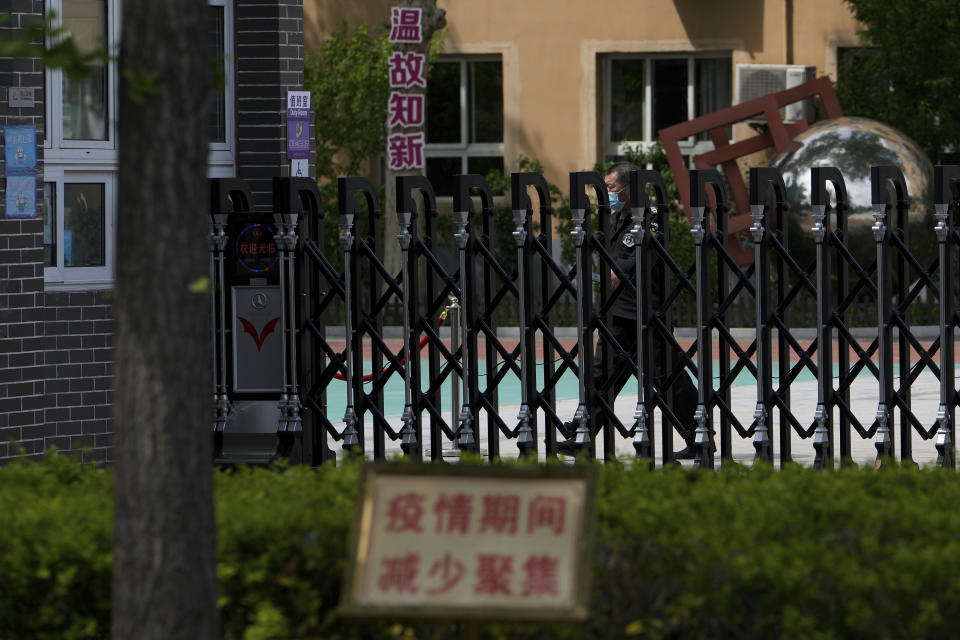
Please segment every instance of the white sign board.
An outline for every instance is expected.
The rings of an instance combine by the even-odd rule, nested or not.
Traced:
[[[357,515],[355,545],[343,609],[348,615],[499,620],[578,620],[586,618],[586,591],[590,568],[586,558],[591,520],[593,481],[592,468],[509,468],[454,466],[392,465],[367,465],[363,492]]]

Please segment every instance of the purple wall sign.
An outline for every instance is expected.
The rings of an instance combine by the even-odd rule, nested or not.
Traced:
[[[302,91],[287,91],[287,154],[289,159],[309,159],[311,150],[310,113],[310,92]]]

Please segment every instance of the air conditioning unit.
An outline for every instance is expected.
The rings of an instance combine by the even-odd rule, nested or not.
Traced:
[[[742,103],[761,96],[782,91],[815,79],[816,68],[812,66],[756,64],[737,64],[736,69],[736,103]],[[815,114],[812,98],[785,106],[780,110],[783,121],[789,123],[804,119],[811,121]],[[749,123],[766,123],[766,117],[759,115],[745,121]]]

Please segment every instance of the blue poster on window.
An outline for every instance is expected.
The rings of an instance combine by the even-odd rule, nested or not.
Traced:
[[[37,160],[36,147],[36,127],[32,125],[5,126],[4,133],[5,157],[5,175],[20,175],[31,174],[35,172]]]
[[[8,175],[6,187],[6,218],[36,218],[36,176],[32,175]]]

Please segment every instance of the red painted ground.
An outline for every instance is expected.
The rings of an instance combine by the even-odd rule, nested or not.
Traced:
[[[390,339],[385,341],[388,347],[396,353],[402,350],[402,341],[398,339]],[[569,338],[563,338],[558,340],[565,349],[570,350],[575,346],[576,340]],[[678,339],[679,344],[685,349],[689,349],[695,340],[688,338]],[[514,349],[518,341],[516,338],[503,340],[504,346],[509,350]],[[334,350],[342,350],[344,346],[344,340],[333,340],[329,343]],[[479,359],[485,359],[486,352],[483,340],[478,346]],[[713,358],[715,362],[719,357],[719,344],[714,340],[713,349]],[[741,340],[737,342],[741,349],[746,350],[753,340]],[[537,358],[543,358],[543,342],[537,342]],[[899,362],[899,348],[895,342],[893,352],[895,362]],[[834,340],[833,349],[834,362],[837,362],[838,354],[838,344]],[[812,341],[809,340],[798,341],[802,349],[807,349]],[[365,358],[370,358],[370,343],[366,342],[364,350]],[[776,361],[778,345],[775,340],[771,346]],[[933,339],[920,341],[922,345],[927,348],[932,344]],[[870,342],[865,340],[860,343],[860,347],[865,350],[869,347]],[[960,344],[957,344],[955,358],[960,363]],[[911,354],[911,361],[916,362],[919,358],[915,352]],[[851,351],[850,356],[851,362],[857,358],[856,354]],[[933,356],[935,362],[939,362],[939,352]],[[731,358],[736,358],[735,354],[731,350]],[[872,359],[877,361],[877,356],[875,352]],[[795,355],[790,359],[799,360]],[[815,351],[811,356],[816,359]]]

